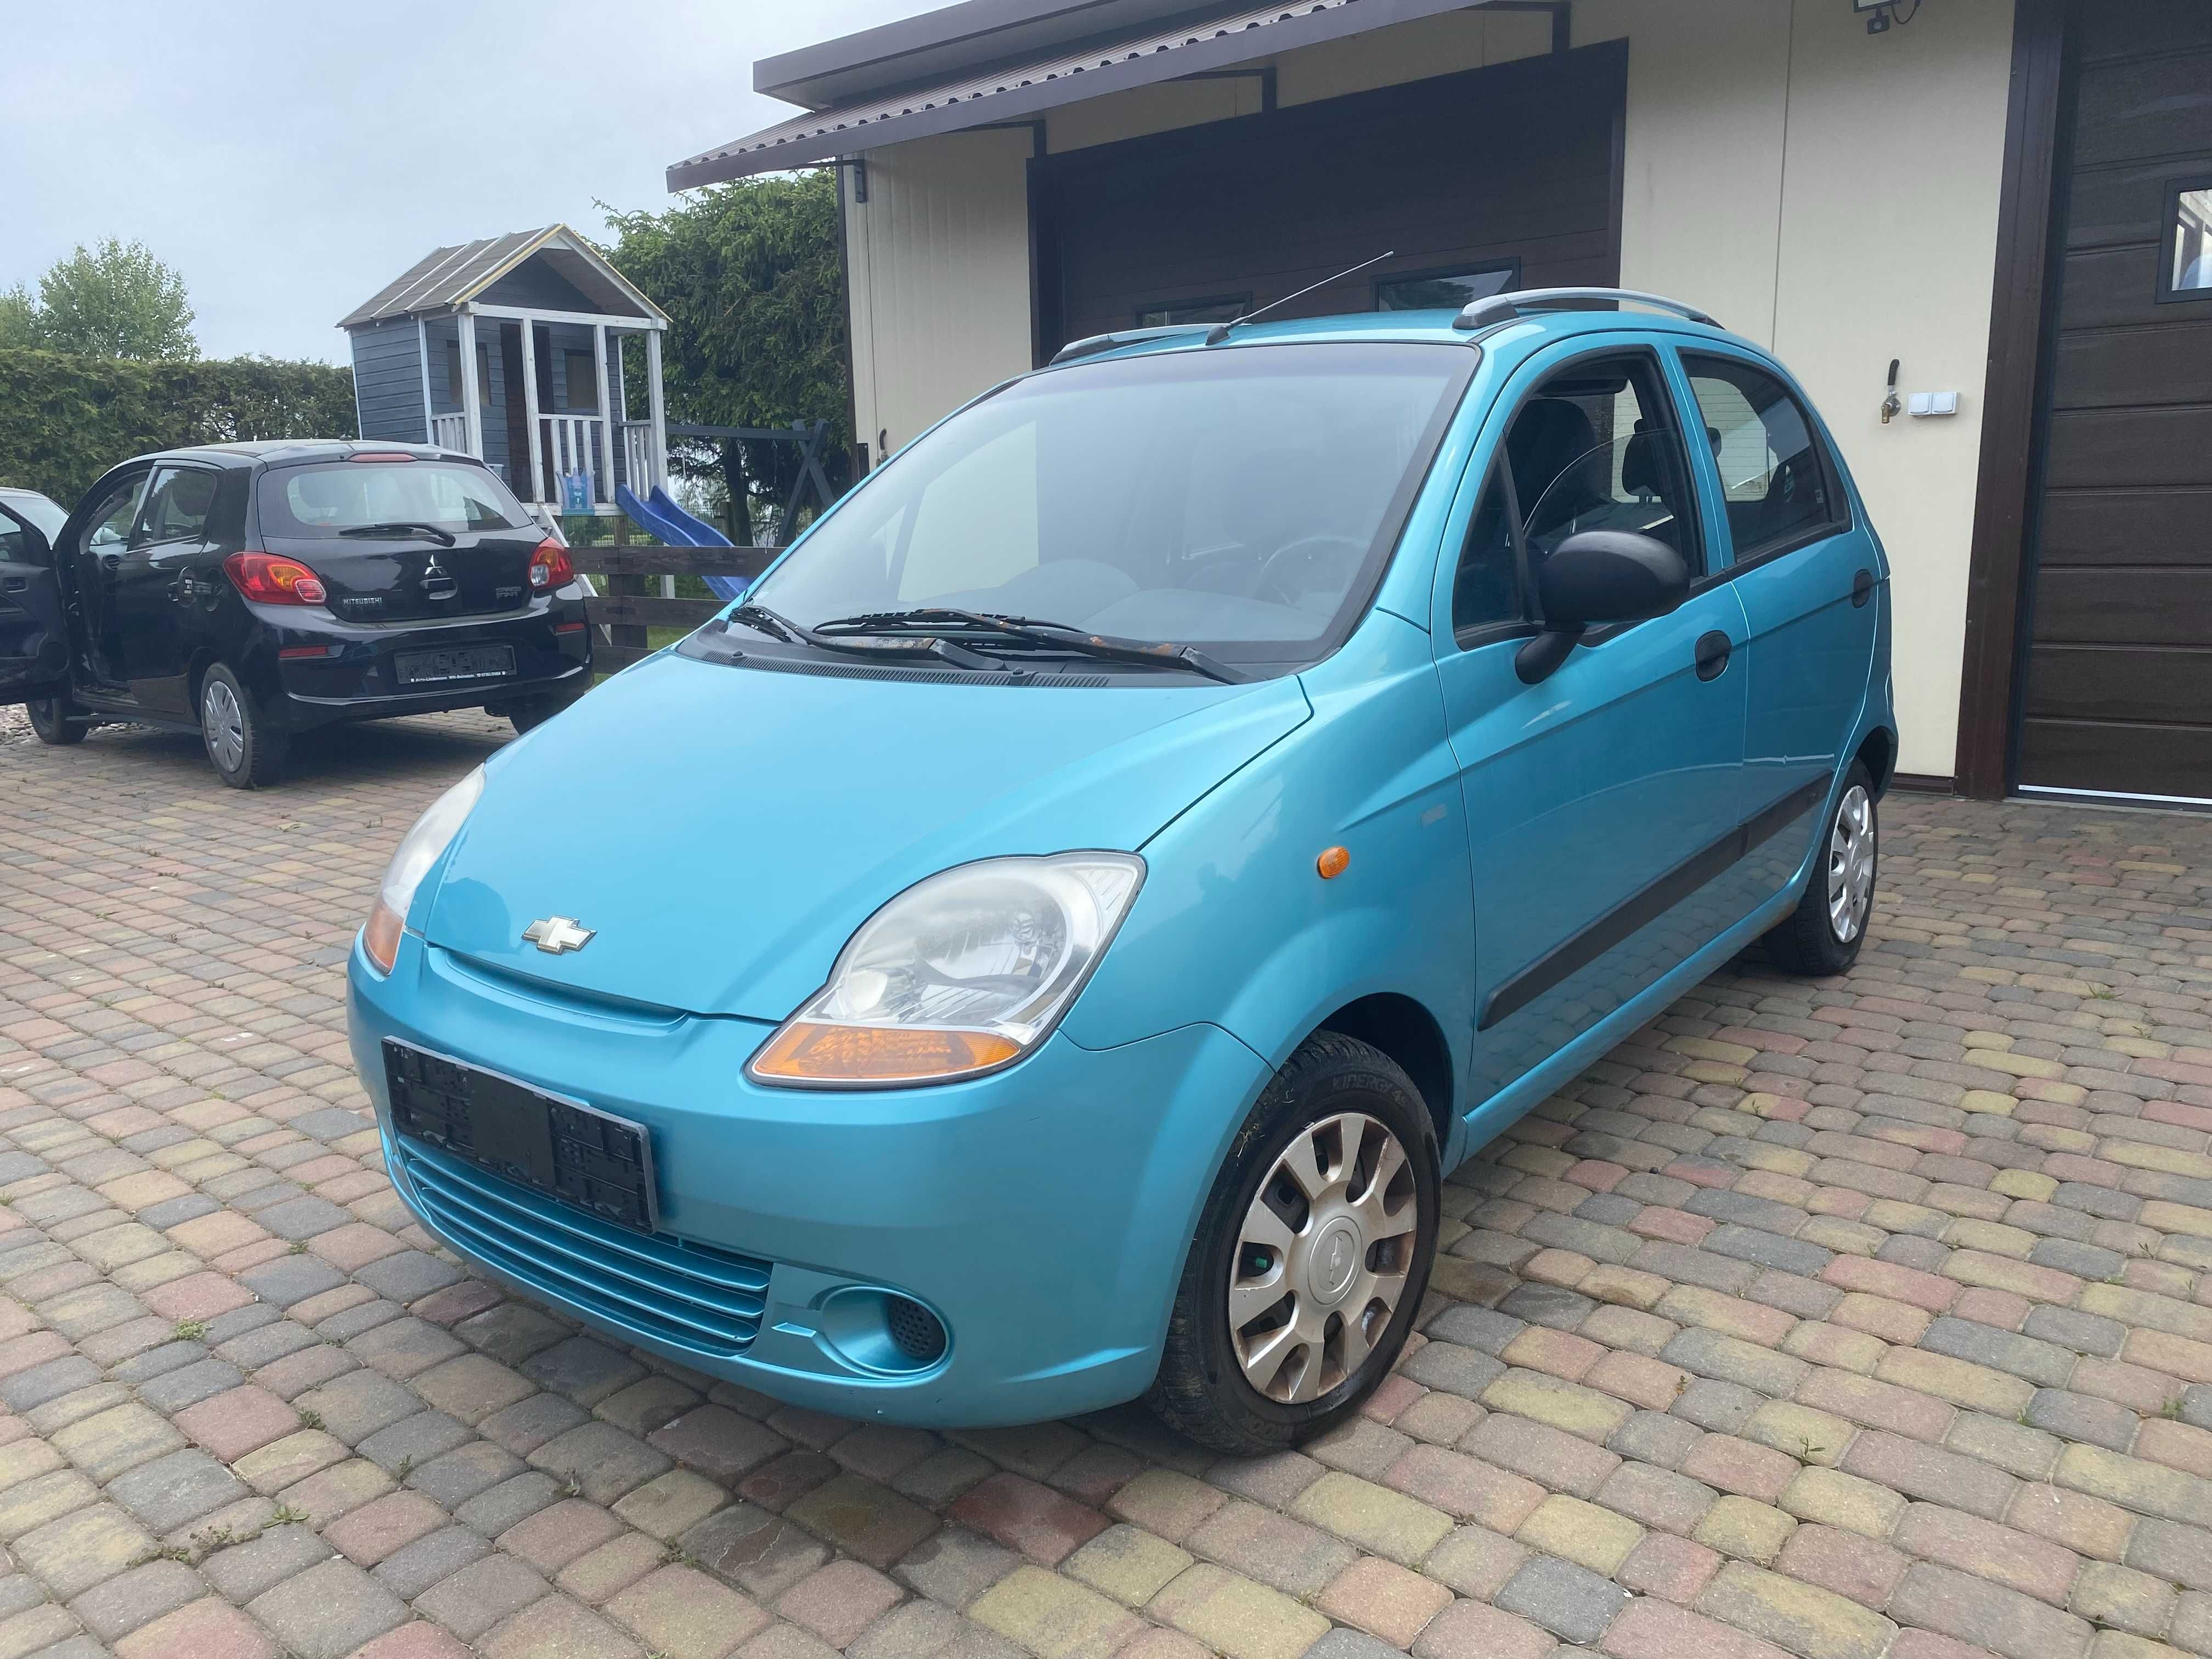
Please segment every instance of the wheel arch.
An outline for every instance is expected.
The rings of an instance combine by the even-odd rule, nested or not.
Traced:
[[[1439,1158],[1446,1153],[1455,1121],[1455,1072],[1450,1048],[1437,1019],[1426,1006],[1409,995],[1388,992],[1368,994],[1342,1006],[1321,1021],[1316,1030],[1332,1030],[1363,1042],[1379,1050],[1403,1069],[1421,1095],[1435,1130]]]
[[[1896,735],[1887,726],[1876,725],[1868,732],[1856,750],[1856,757],[1865,764],[1874,781],[1875,796],[1879,797],[1887,793],[1893,776],[1898,746]]]

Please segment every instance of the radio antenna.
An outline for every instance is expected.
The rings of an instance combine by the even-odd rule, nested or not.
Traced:
[[[1228,321],[1215,325],[1206,336],[1206,345],[1218,345],[1237,327],[1249,322],[1279,307],[1324,288],[1395,256],[1395,249],[1367,260]]]

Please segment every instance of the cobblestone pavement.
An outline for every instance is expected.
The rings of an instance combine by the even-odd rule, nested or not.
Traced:
[[[347,733],[285,789],[247,797],[220,788],[189,739],[108,732],[70,751],[7,743],[0,769],[0,1655],[430,1659],[436,1656],[1062,1656],[1536,1659],[1565,1643],[1621,1659],[2153,1659],[2212,1647],[2212,823],[2185,817],[1894,799],[1873,943],[1848,981],[1790,983],[1746,961],[1700,988],[1454,1176],[1425,1336],[1357,1425],[1300,1453],[1224,1463],[1172,1440],[1138,1413],[953,1436],[866,1426],[789,1408],[611,1346],[459,1271],[413,1229],[388,1188],[343,1046],[341,961],[387,851],[420,805],[500,740],[501,727],[459,716]]]

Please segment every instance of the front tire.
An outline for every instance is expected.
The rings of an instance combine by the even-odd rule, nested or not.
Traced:
[[[1160,1370],[1146,1401],[1167,1423],[1199,1443],[1233,1456],[1277,1451],[1346,1421],[1388,1374],[1413,1324],[1427,1284],[1439,1225],[1437,1147],[1427,1106],[1405,1072],[1376,1048],[1326,1030],[1308,1040],[1271,1082],[1236,1138],[1204,1209],[1177,1292]]]
[[[83,711],[70,699],[64,697],[30,700],[26,708],[33,734],[41,744],[52,746],[69,746],[83,741],[91,723],[83,717]]]
[[[280,778],[288,746],[285,734],[271,726],[261,705],[227,665],[218,663],[209,669],[201,684],[199,705],[203,738],[208,757],[223,782],[238,789],[267,787]]]
[[[1854,760],[1847,769],[1820,843],[1820,853],[1796,911],[1765,936],[1764,944],[1770,960],[1786,973],[1811,977],[1833,976],[1847,971],[1856,961],[1874,915],[1879,849],[1878,806],[1871,774],[1862,761]]]

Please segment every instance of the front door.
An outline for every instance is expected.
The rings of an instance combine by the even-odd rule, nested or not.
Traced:
[[[70,690],[68,637],[63,601],[46,533],[3,498],[0,498],[0,703],[18,703],[39,698],[66,695]]]
[[[1728,874],[1744,756],[1747,677],[1735,658],[1747,637],[1745,614],[1730,584],[1708,584],[1668,616],[1594,633],[1553,675],[1532,686],[1519,680],[1514,659],[1537,627],[1533,580],[1543,558],[1571,532],[1601,528],[1637,531],[1674,545],[1697,576],[1711,567],[1673,390],[1656,351],[1621,341],[1594,353],[1582,342],[1540,356],[1522,373],[1498,406],[1514,410],[1503,442],[1489,434],[1456,509],[1465,527],[1452,579],[1439,581],[1432,632],[1468,813],[1476,913],[1476,1022],[1468,1099],[1483,1101],[1601,1021],[1741,917],[1747,902]]]

